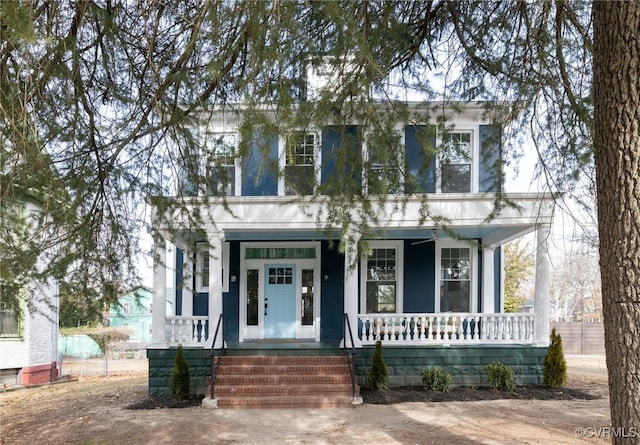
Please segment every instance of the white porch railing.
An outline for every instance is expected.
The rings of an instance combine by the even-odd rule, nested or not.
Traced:
[[[535,339],[535,314],[531,313],[425,313],[421,314],[358,314],[358,337],[363,344],[372,344],[379,340],[386,344],[395,345],[460,344],[498,344],[513,343],[524,344],[533,343]]]
[[[167,316],[165,319],[165,331],[166,341],[171,344],[193,345],[197,345],[204,346],[208,339],[209,335],[209,331],[208,316]]]

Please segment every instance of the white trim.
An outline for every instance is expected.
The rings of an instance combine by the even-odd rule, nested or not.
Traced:
[[[470,190],[463,193],[478,193],[479,187],[479,166],[480,162],[479,143],[479,125],[455,125],[445,133],[470,133],[471,147],[471,167]],[[436,136],[436,146],[438,149],[438,153],[436,156],[436,193],[443,194],[441,185],[441,163],[439,150],[442,144],[442,131],[438,130]],[[448,195],[450,193],[444,193],[444,195]]]
[[[395,249],[396,253],[396,313],[403,313],[404,287],[404,242],[401,240],[386,240],[382,241],[376,240],[364,240],[360,242],[366,243],[367,252],[362,252],[360,260],[360,306],[362,314],[366,312],[367,276],[367,267],[368,251],[374,249]]]
[[[240,294],[239,303],[239,341],[242,342],[247,339],[264,339],[264,301],[265,283],[264,268],[265,264],[279,263],[283,264],[287,263],[296,265],[296,339],[319,339],[321,298],[321,259],[320,242],[302,242],[240,242],[240,283],[239,290]],[[315,248],[315,259],[245,259],[246,248],[268,248],[271,247],[293,248],[302,247]],[[314,303],[313,326],[301,326],[301,299],[297,292],[301,289],[301,269],[314,269]],[[246,275],[249,269],[258,270],[258,326],[246,326],[246,320],[247,286]]]
[[[440,280],[441,258],[441,248],[468,248],[470,252],[470,287],[470,308],[469,312],[473,313],[477,312],[477,302],[478,294],[477,290],[478,280],[478,249],[476,244],[472,242],[468,242],[452,240],[436,240],[435,274],[435,284],[434,295],[435,297],[434,312],[437,313],[441,312],[440,305]]]

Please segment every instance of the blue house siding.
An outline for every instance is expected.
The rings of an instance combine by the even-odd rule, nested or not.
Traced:
[[[436,171],[435,153],[436,137],[436,128],[433,124],[423,126],[405,126],[405,159],[407,176],[405,179],[405,193],[435,193]]]
[[[323,275],[326,272],[329,276],[329,281],[322,281],[321,290],[321,315],[320,337],[321,341],[326,341],[341,340],[343,331],[344,297],[344,266],[345,258],[344,254],[339,253],[337,249],[337,241],[330,249],[327,241],[321,242],[321,270]],[[353,325],[351,329],[356,329]]]
[[[435,311],[435,300],[434,296],[435,288],[435,243],[424,243],[412,245],[412,240],[407,240],[404,244],[404,297],[403,308],[404,312],[413,312],[418,313]]]
[[[278,179],[277,175],[278,167],[278,139],[274,136],[258,136],[248,143],[249,151],[248,156],[243,156],[242,161],[242,187],[241,192],[242,196],[277,196]]]
[[[359,127],[351,125],[351,126],[325,126],[322,133],[322,146],[321,150],[322,156],[320,193],[323,194],[352,196],[361,193],[362,187],[362,141]],[[338,181],[334,176],[341,170],[342,174]],[[344,150],[345,146],[351,149]]]
[[[488,192],[497,192],[502,190],[501,144],[501,139],[502,129],[500,125],[479,125],[479,132],[480,155],[479,172],[479,192],[483,193]]]

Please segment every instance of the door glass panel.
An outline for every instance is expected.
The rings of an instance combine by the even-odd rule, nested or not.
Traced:
[[[445,312],[449,311],[454,312],[470,312],[471,291],[470,268],[470,248],[441,248],[440,287],[440,311]]]
[[[314,297],[313,293],[314,291],[313,287],[314,283],[314,271],[311,269],[302,269],[302,290],[301,294],[302,302],[302,325],[305,326],[313,325],[313,309],[314,303],[313,299]]]
[[[259,278],[259,270],[252,269],[247,271],[247,317],[246,324],[249,326],[258,326],[258,308],[259,292],[258,288]]]

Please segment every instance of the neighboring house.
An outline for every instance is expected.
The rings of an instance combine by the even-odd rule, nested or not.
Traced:
[[[129,331],[129,337],[128,341],[145,343],[151,341],[152,335],[152,325],[153,297],[151,289],[141,285],[132,289],[120,297],[117,304],[112,305],[109,310],[109,326],[115,328],[127,328]],[[165,309],[167,315],[173,315],[173,299],[172,297],[173,289],[167,289],[165,294],[167,298],[164,305]]]
[[[52,279],[42,282],[19,285],[11,277],[16,271],[4,270],[0,282],[0,382],[25,385],[40,384],[58,380],[58,317],[59,301],[56,282]],[[40,204],[37,197],[24,193],[9,206],[3,207],[0,213],[0,227],[4,224],[22,224],[26,234],[31,220],[37,220],[40,215]],[[43,259],[37,259],[34,267],[40,268]],[[15,292],[20,295],[16,305]],[[7,264],[0,264],[0,267],[7,267]]]
[[[118,298],[118,303],[111,306],[109,312],[109,326],[115,328],[123,327],[129,329],[129,341],[136,342],[147,342],[151,341],[152,329],[152,306],[153,300],[151,290],[144,286],[138,286]]]
[[[331,178],[342,150],[367,159],[366,127],[356,122],[344,126],[326,125],[285,135],[256,137],[256,141],[244,141],[249,151],[238,161],[228,157],[240,144],[237,113],[213,113],[203,132],[209,152],[200,154],[199,166],[214,175],[230,177],[221,198],[187,183],[182,189],[187,210],[155,217],[154,227],[176,246],[176,276],[167,275],[165,239],[155,245],[153,343],[147,352],[150,365],[149,392],[166,392],[168,370],[177,344],[188,347],[190,368],[200,378],[192,384],[197,392],[204,390],[207,362],[220,316],[225,319],[214,348],[222,347],[223,337],[228,350],[247,348],[260,351],[280,347],[337,347],[344,343],[345,319],[353,331],[358,382],[365,383],[376,339],[383,342],[392,384],[420,385],[420,370],[430,366],[442,366],[453,374],[453,384],[478,384],[486,381],[485,364],[497,360],[514,367],[517,383],[541,382],[541,366],[549,342],[549,268],[547,246],[553,207],[552,197],[537,193],[505,194],[514,205],[504,207],[489,221],[500,185],[488,169],[499,161],[502,125],[485,119],[482,103],[437,104],[453,127],[443,134],[434,125],[399,122],[395,127],[406,168],[397,184],[387,184],[391,201],[396,196],[407,200],[403,209],[389,205],[365,234],[354,231],[341,239],[323,228],[330,223],[322,199],[309,200],[304,212],[291,194],[312,195],[314,182],[303,178],[315,177],[320,187]],[[531,232],[537,232],[537,256],[534,309],[531,313],[503,314],[502,245]],[[373,199],[390,166],[372,163],[371,170],[355,169],[358,185]],[[454,159],[431,155],[427,147],[453,146],[461,155]],[[176,285],[175,314],[165,317],[166,288]],[[188,224],[189,209],[207,208],[198,228]],[[407,103],[411,115],[428,115],[432,108],[421,103]],[[425,197],[432,214],[443,217],[447,227],[420,214]],[[280,167],[280,174],[261,167],[261,162]],[[411,182],[413,190],[402,189]]]

